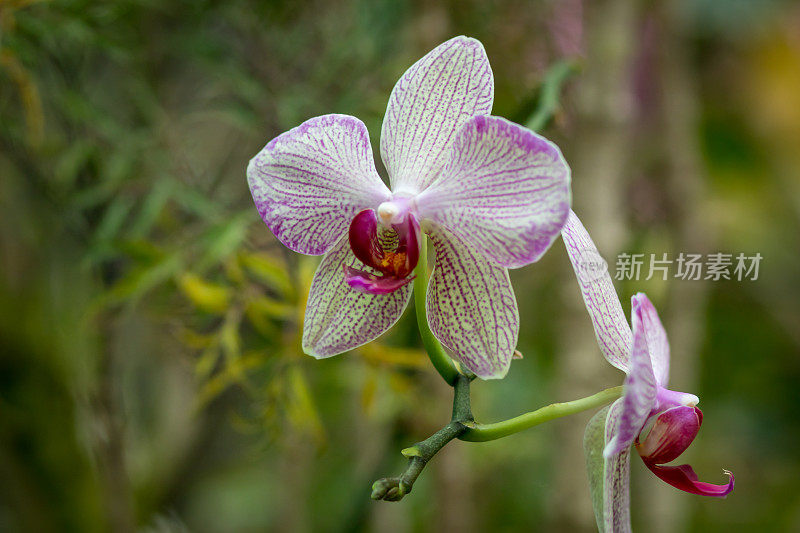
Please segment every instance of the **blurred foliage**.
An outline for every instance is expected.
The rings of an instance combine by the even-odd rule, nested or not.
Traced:
[[[0,457],[0,529],[11,531],[243,531],[282,530],[447,529],[446,517],[470,516],[476,530],[559,529],[552,508],[557,442],[550,427],[495,443],[464,448],[456,469],[433,463],[407,500],[390,508],[368,501],[369,483],[403,462],[396,450],[429,434],[448,416],[449,398],[419,348],[413,315],[404,317],[386,338],[331,361],[315,361],[301,353],[299,338],[305,299],[317,260],[291,254],[274,240],[252,207],[244,176],[245,164],[269,139],[314,115],[335,112],[357,115],[366,122],[376,147],[386,98],[400,73],[435,44],[459,32],[480,37],[489,52],[496,79],[495,113],[546,129],[572,158],[571,140],[582,119],[572,96],[582,80],[578,65],[593,61],[593,50],[576,59],[568,30],[580,41],[581,21],[566,20],[555,2],[308,1],[0,0]],[[800,11],[791,2],[714,2],[680,3],[700,105],[698,135],[709,188],[701,206],[717,224],[708,230],[716,249],[763,253],[763,277],[757,283],[713,285],[705,313],[698,389],[707,418],[691,458],[705,474],[724,465],[737,473],[738,491],[724,504],[691,499],[688,522],[692,531],[727,531],[755,526],[775,531],[800,529],[800,500],[794,486],[800,467],[796,453],[800,334],[797,251],[800,247]],[[514,274],[524,322],[519,348],[525,354],[504,382],[475,386],[476,412],[488,419],[509,416],[554,400],[562,294],[575,292],[558,245],[537,267]],[[656,252],[667,218],[647,206],[668,203],[659,197],[630,208],[630,252]]]

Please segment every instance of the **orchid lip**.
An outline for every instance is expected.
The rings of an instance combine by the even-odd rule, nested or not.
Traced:
[[[371,209],[363,210],[354,217],[349,230],[349,240],[354,255],[366,266],[379,272],[375,273],[353,268],[345,268],[345,278],[348,284],[356,290],[376,294],[385,294],[390,293],[406,285],[414,277],[409,277],[415,268],[419,258],[419,226],[414,216],[401,209],[395,209],[398,205],[386,201],[377,211]],[[378,224],[378,218],[390,222],[404,211],[403,219],[400,223]]]
[[[411,282],[415,277],[398,278],[390,276],[379,276],[350,267],[344,266],[346,282],[354,289],[363,292],[374,294],[388,294],[395,291]]]

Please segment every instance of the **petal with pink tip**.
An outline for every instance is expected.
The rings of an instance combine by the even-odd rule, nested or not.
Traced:
[[[570,171],[559,149],[552,143],[531,131],[500,117],[475,116],[461,128],[449,152],[449,160],[436,180],[416,198],[420,217],[434,221],[470,244],[499,266],[515,268],[534,262],[542,256],[559,234],[567,218],[570,202]]]
[[[411,285],[407,284],[398,288],[387,294],[376,294],[354,289],[346,282],[344,269],[351,268],[364,271],[368,268],[354,256],[346,234],[323,258],[313,278],[306,308],[303,332],[303,350],[318,359],[342,353],[374,340],[398,321],[408,303],[411,292]]]
[[[729,478],[728,483],[719,485],[699,481],[698,477],[691,466],[685,464],[676,466],[662,466],[649,463],[645,463],[648,468],[659,478],[674,487],[689,493],[698,495],[723,498],[733,491],[735,480],[733,475],[730,471],[722,470]]]
[[[519,319],[516,301],[507,270],[486,261],[482,254],[444,228],[435,228],[430,235],[436,251],[435,267],[428,288],[426,307],[431,330],[440,342],[453,352],[453,356],[478,376],[484,379],[503,378],[507,372],[515,350],[519,331]]]
[[[281,242],[294,251],[312,255],[320,255],[326,252],[347,232],[350,222],[357,213],[368,207],[375,207],[390,197],[390,192],[377,174],[366,127],[359,119],[345,115],[327,115],[313,118],[270,141],[249,163],[247,175],[252,197],[263,220]]]
[[[421,191],[431,183],[445,163],[448,149],[460,127],[475,115],[489,114],[492,106],[494,89],[492,72],[483,45],[475,39],[459,36],[439,45],[409,68],[395,85],[389,100],[381,134],[381,155],[390,176],[393,191],[403,188]]]
[[[642,310],[635,296],[632,303],[633,343],[631,353],[631,369],[626,377],[618,426],[604,452],[605,457],[609,457],[617,454],[624,449],[628,449],[640,433],[652,410],[655,406],[658,388],[651,364],[648,345],[643,324]]]
[[[666,332],[652,303],[644,293],[638,293],[634,297],[637,301],[642,314],[642,321],[650,352],[650,355],[654,373],[659,386],[666,387],[669,377],[670,349]]]
[[[610,364],[627,373],[630,367],[631,331],[623,311],[605,261],[583,225],[574,212],[570,211],[567,221],[562,231],[562,237],[571,262],[588,312],[594,328],[599,347]]]

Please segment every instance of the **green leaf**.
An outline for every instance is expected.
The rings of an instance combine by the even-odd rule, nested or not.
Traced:
[[[539,101],[536,109],[529,118],[525,125],[528,128],[534,131],[539,131],[546,125],[557,112],[559,108],[559,97],[562,86],[569,77],[578,71],[579,66],[576,62],[568,60],[562,60],[550,66],[541,85]]]
[[[246,235],[248,225],[253,221],[252,214],[247,210],[212,228],[204,237],[202,241],[203,251],[196,270],[202,271],[207,268],[217,265],[241,247]]]
[[[631,532],[629,491],[630,447],[614,457],[604,458],[603,453],[606,443],[606,432],[613,433],[617,428],[607,428],[608,420],[619,420],[615,417],[622,404],[620,399],[596,414],[587,425],[584,437],[584,450],[592,500],[598,529],[602,533],[627,533]]]
[[[114,305],[128,302],[133,303],[144,294],[157,286],[170,280],[182,267],[183,259],[180,253],[176,252],[165,256],[152,264],[140,266],[132,270],[101,296],[95,305],[102,306]]]
[[[54,171],[54,176],[59,185],[66,190],[73,187],[81,171],[95,152],[95,145],[87,139],[78,139],[73,143],[66,147],[57,161]]]
[[[93,236],[96,245],[105,245],[116,238],[134,205],[134,199],[123,196],[119,196],[112,201],[110,205],[106,208],[101,221]]]
[[[146,236],[155,224],[172,194],[172,189],[169,181],[157,181],[153,188],[145,198],[141,208],[133,222],[128,229],[128,236],[133,239],[142,238]]]
[[[604,495],[605,461],[603,455],[603,450],[605,446],[605,427],[606,419],[610,406],[606,406],[591,418],[586,427],[583,442],[586,465],[593,507],[599,531],[604,531]]]

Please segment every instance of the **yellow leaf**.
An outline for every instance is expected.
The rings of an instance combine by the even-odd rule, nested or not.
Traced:
[[[198,309],[211,313],[224,313],[229,306],[232,294],[229,288],[219,285],[211,283],[194,274],[188,272],[181,275],[178,281],[178,285],[184,294]]]
[[[375,409],[376,399],[376,395],[378,387],[378,381],[375,369],[369,369],[361,392],[361,403],[363,411],[368,414],[372,414]]]
[[[320,445],[324,440],[324,431],[308,385],[305,377],[300,367],[296,365],[290,368],[288,372],[289,388],[289,395],[287,407],[287,416],[289,421],[297,430],[310,436]]]
[[[239,258],[242,266],[257,279],[283,296],[288,296],[292,294],[292,283],[286,267],[283,262],[263,253],[253,252],[239,252]]]
[[[288,304],[263,296],[258,296],[248,301],[246,305],[246,312],[258,314],[268,318],[282,320],[288,319],[294,317],[296,306]]]
[[[406,367],[418,369],[427,367],[427,356],[420,350],[416,349],[396,347],[383,345],[376,343],[370,343],[359,348],[359,350],[366,361],[373,363]]]

